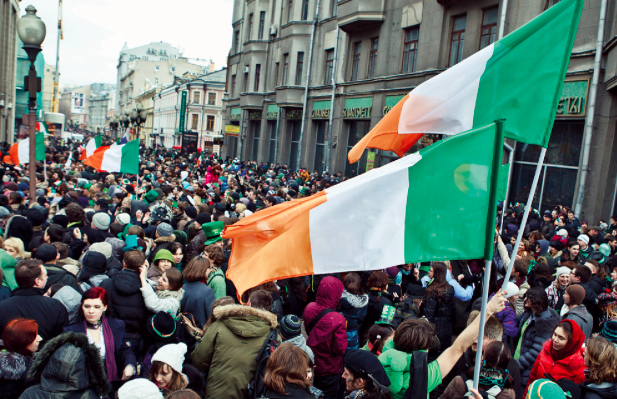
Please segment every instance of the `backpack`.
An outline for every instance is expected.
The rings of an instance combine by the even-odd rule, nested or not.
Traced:
[[[278,348],[280,344],[278,340],[278,330],[273,329],[266,338],[260,350],[257,355],[256,360],[257,365],[255,373],[248,385],[249,399],[256,399],[264,396],[267,390],[264,380],[266,370],[267,362],[272,353]]]

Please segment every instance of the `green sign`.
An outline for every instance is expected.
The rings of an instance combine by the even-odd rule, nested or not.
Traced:
[[[268,120],[276,120],[278,117],[279,107],[275,104],[269,104],[267,109],[266,118]]]
[[[329,119],[331,110],[330,105],[331,107],[331,101],[327,100],[325,101],[315,101],[313,104],[313,110],[311,116],[312,119]]]
[[[345,103],[345,107],[343,110],[343,118],[348,119],[370,119],[372,112],[372,97],[363,97],[361,98],[356,98],[346,99]]]
[[[385,101],[385,105],[383,109],[383,113],[384,117],[388,112],[390,112],[395,105],[406,96],[404,95],[398,95],[396,96],[386,96]]]
[[[262,118],[262,112],[260,111],[252,111],[250,112],[249,113],[249,120],[261,120]]]
[[[564,84],[556,112],[558,116],[572,116],[581,117],[585,116],[586,112],[587,99],[589,84],[589,80],[579,80],[575,81],[566,81]]]
[[[372,151],[370,151],[367,153],[367,157],[366,170],[367,172],[373,169],[374,167],[374,165],[376,153]]]
[[[230,118],[231,121],[239,121],[240,119],[241,113],[241,109],[238,107],[236,107],[231,109]]]
[[[302,109],[289,109],[286,114],[286,118],[289,119],[302,119]]]
[[[181,104],[179,121],[178,132],[182,134],[185,130],[186,122],[185,124],[186,119],[187,103],[187,91],[183,91],[181,97]]]

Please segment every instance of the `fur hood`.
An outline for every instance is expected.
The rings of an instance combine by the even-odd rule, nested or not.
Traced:
[[[242,305],[231,304],[231,305],[220,306],[214,309],[213,313],[217,320],[229,318],[242,317],[257,317],[262,319],[269,323],[271,329],[276,329],[278,325],[276,315],[268,311]]]
[[[30,382],[40,383],[43,388],[52,388],[56,391],[80,391],[88,389],[95,391],[98,396],[104,397],[109,393],[110,387],[106,377],[106,370],[98,348],[90,344],[86,335],[72,332],[66,332],[50,340],[34,358],[32,366],[28,372],[27,377]]]
[[[15,381],[20,380],[32,362],[32,358],[13,352],[3,351],[0,354],[0,379],[3,379]]]
[[[352,294],[345,290],[344,290],[342,294],[342,299],[344,299],[353,307],[359,309],[364,307],[368,305],[368,299],[369,299],[367,294],[360,295],[356,295]]]
[[[180,287],[180,289],[176,291],[166,290],[161,291],[157,290],[155,290],[156,295],[161,299],[165,299],[169,298],[176,299],[179,301],[181,301],[183,297],[184,293],[184,289]]]
[[[154,241],[156,244],[165,243],[173,243],[175,240],[176,239],[175,234],[171,234],[171,236],[167,237],[159,237],[154,240]]]

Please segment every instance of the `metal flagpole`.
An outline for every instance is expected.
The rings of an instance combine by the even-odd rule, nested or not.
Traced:
[[[479,365],[481,364],[482,358],[482,352],[483,338],[486,319],[486,309],[488,300],[490,276],[491,272],[491,260],[485,260],[482,299],[480,317],[479,333],[478,335],[476,356],[473,383],[474,389],[478,389],[480,368]]]
[[[511,274],[517,251],[521,241],[533,200],[542,168],[546,152],[546,148],[542,147],[537,166],[533,180],[532,186],[530,190],[528,199],[525,208],[523,216],[519,229],[515,245],[514,246],[510,257],[510,261],[505,274],[502,287],[502,290],[505,290]]]

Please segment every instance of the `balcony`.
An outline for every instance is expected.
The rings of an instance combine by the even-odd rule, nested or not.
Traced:
[[[240,105],[242,109],[263,109],[263,104],[265,97],[264,93],[254,92],[247,92],[245,93],[241,93],[240,98]]]
[[[382,24],[385,19],[385,9],[384,4],[385,0],[342,0],[338,2],[337,11],[337,15],[339,26],[342,30],[348,33],[363,30],[369,30],[377,28]]]
[[[276,104],[280,107],[302,107],[303,102],[304,88],[300,86],[281,86],[276,88]]]

